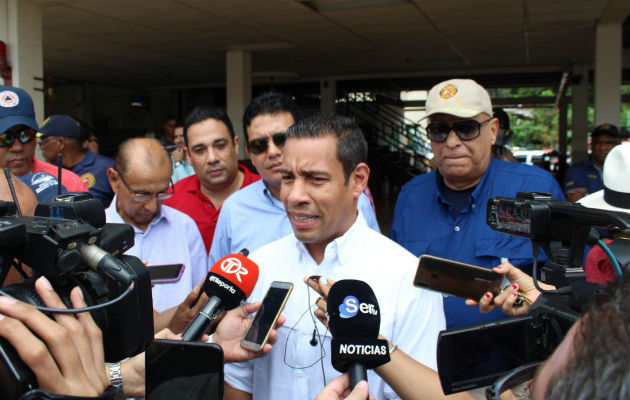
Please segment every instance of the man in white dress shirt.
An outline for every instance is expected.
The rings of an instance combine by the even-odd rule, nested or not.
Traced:
[[[363,280],[371,286],[377,296],[381,311],[381,333],[418,361],[436,370],[437,335],[445,326],[441,295],[413,287],[412,283],[418,261],[412,254],[387,238],[369,228],[363,218],[357,218],[357,199],[368,182],[367,145],[361,131],[351,119],[337,115],[325,116],[318,115],[298,122],[288,130],[288,137],[285,145],[280,195],[294,232],[253,252],[251,257],[260,267],[259,279],[249,301],[260,301],[273,280],[293,282],[295,286],[283,312],[288,321],[278,331],[278,340],[273,351],[260,359],[225,365],[226,399],[313,399],[329,380],[340,374],[332,368],[330,357],[330,335],[322,324],[310,314],[319,295],[307,288],[303,281],[303,276],[322,275],[336,280],[350,278]],[[397,398],[397,394],[370,370],[368,376],[371,392],[378,399]]]
[[[171,173],[171,164],[167,153],[157,140],[145,138],[127,139],[121,144],[113,167],[106,172],[115,195],[110,206],[106,211],[106,219],[108,223],[127,223],[133,226],[135,234],[135,244],[127,253],[147,262],[147,266],[171,264],[184,264],[184,269],[180,278],[173,282],[155,284],[152,289],[154,309],[160,312],[180,304],[193,289],[195,285],[201,284],[208,271],[206,251],[199,231],[193,220],[187,215],[161,203],[170,196],[169,190]]]

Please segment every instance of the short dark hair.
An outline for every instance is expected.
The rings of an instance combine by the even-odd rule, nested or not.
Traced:
[[[345,179],[347,183],[351,174],[359,163],[367,161],[367,155],[368,147],[363,133],[356,123],[353,118],[336,114],[329,114],[327,115],[317,114],[297,122],[287,130],[287,138],[316,138],[330,136],[337,138],[337,159],[342,163]]]
[[[247,127],[250,126],[252,120],[256,117],[263,114],[275,114],[281,112],[290,112],[295,123],[304,118],[299,107],[293,99],[287,95],[280,93],[272,92],[268,92],[259,96],[252,100],[245,110],[243,117],[243,130],[246,140],[248,141]]]
[[[197,123],[210,119],[220,120],[227,128],[231,138],[234,139],[235,135],[232,123],[229,118],[224,109],[217,107],[200,106],[193,109],[184,121],[184,139],[187,146],[188,144],[187,134],[190,126]]]
[[[623,283],[616,282],[607,287],[606,293],[595,297],[588,311],[581,319],[573,340],[573,353],[565,369],[550,380],[545,398],[554,399],[574,399],[578,400],[595,399],[613,399],[630,398],[630,338],[630,275],[626,269]]]

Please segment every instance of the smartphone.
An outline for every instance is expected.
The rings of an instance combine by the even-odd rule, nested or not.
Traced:
[[[145,355],[146,391],[146,398],[151,400],[196,398],[219,399],[223,398],[224,379],[223,362],[223,351],[221,347],[215,344],[199,342],[187,342],[171,340],[156,339],[147,346]]]
[[[241,346],[246,349],[258,352],[261,352],[268,340],[271,331],[275,325],[278,318],[293,288],[293,284],[288,282],[273,281],[262,302],[261,307],[256,314],[249,328],[241,342]]]
[[[501,290],[501,285],[504,276],[489,269],[465,263],[429,255],[423,255],[420,257],[416,275],[414,279],[414,285],[447,294],[469,299],[478,300],[487,292],[492,293],[494,297],[499,294]]]
[[[177,282],[180,280],[185,268],[183,264],[169,264],[165,265],[161,265],[147,266],[152,284],[159,283],[166,283]]]

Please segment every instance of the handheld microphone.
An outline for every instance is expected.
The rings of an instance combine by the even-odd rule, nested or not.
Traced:
[[[213,265],[205,279],[203,290],[208,295],[209,300],[191,322],[182,335],[184,341],[195,341],[200,339],[217,316],[224,310],[230,310],[236,307],[250,295],[258,279],[259,269],[256,263],[239,253],[228,255],[220,259]]]
[[[328,297],[328,325],[332,335],[331,346],[331,358],[333,367],[338,371],[349,373],[351,387],[353,388],[362,380],[367,380],[367,370],[385,364],[390,361],[388,344],[386,340],[378,339],[380,327],[380,309],[375,294],[368,284],[359,280],[339,280],[331,287]]]

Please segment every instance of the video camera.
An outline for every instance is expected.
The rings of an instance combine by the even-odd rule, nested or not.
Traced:
[[[146,267],[138,258],[121,254],[134,245],[134,233],[131,226],[124,224],[106,224],[103,205],[87,193],[70,193],[57,196],[54,201],[38,204],[33,217],[20,215],[18,203],[0,201],[0,283],[4,283],[9,270],[13,265],[23,276],[23,282],[3,287],[0,293],[34,305],[40,310],[49,314],[60,310],[46,308],[34,288],[34,281],[42,275],[47,278],[68,308],[72,308],[69,294],[72,288],[79,285],[88,306],[79,311],[90,311],[95,321],[102,331],[106,361],[115,362],[143,351],[145,347],[153,338],[153,315],[150,278]],[[0,399],[15,399],[27,391],[38,387],[34,375],[22,361],[15,350],[7,341],[0,339]],[[22,262],[34,271],[34,277],[26,277],[21,267]]]
[[[601,289],[600,285],[586,282],[583,260],[586,245],[596,245],[599,237],[593,226],[618,229],[630,234],[630,214],[588,208],[575,203],[551,199],[550,194],[534,192],[519,192],[516,198],[497,197],[488,200],[486,211],[486,220],[490,228],[508,234],[527,237],[531,240],[533,252],[533,279],[538,290],[542,293],[523,316],[442,331],[438,340],[438,369],[444,393],[449,394],[489,385],[506,372],[527,363],[544,360],[551,354],[574,322],[581,316],[590,300]],[[630,240],[618,237],[609,248],[614,249],[630,249]],[[541,246],[550,260],[545,263],[538,278],[538,253]],[[543,290],[537,280],[556,286],[556,290]],[[619,260],[626,260],[627,255],[615,256]]]

